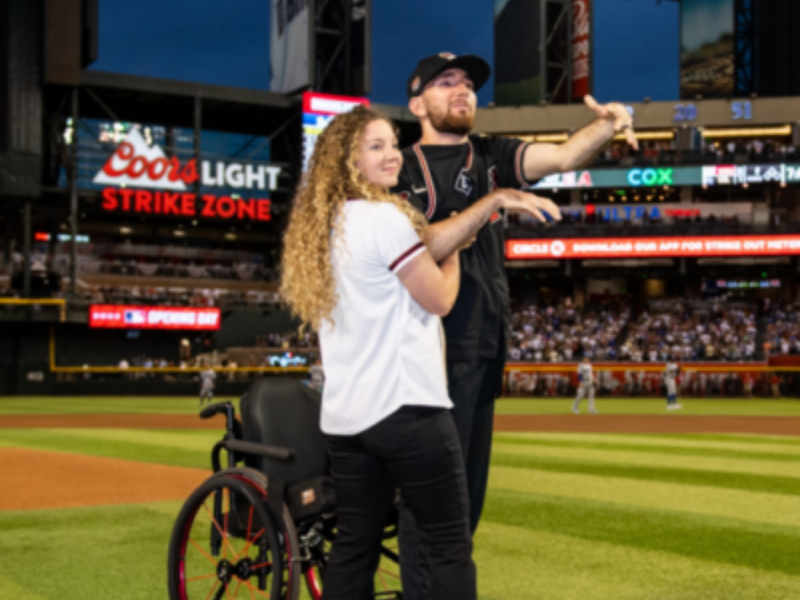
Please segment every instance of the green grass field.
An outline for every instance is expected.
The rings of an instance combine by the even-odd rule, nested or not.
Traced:
[[[118,414],[197,414],[198,402],[196,398],[157,397],[143,398],[119,397],[0,397],[0,415]],[[744,400],[706,400],[680,399],[684,409],[672,415],[731,415],[800,416],[800,400],[766,400],[762,399]],[[496,413],[501,414],[568,414],[572,399],[501,399],[497,403]],[[597,398],[597,408],[603,414],[664,414],[665,401],[658,399],[641,399]],[[581,407],[586,412],[586,401]],[[218,401],[227,399],[219,396]]]
[[[489,496],[475,545],[481,600],[539,599],[544,600],[797,600],[800,593],[800,438],[748,435],[642,435],[539,433],[498,433],[495,438]],[[156,599],[166,597],[166,550],[173,522],[181,501],[116,506],[0,512],[0,600]],[[215,431],[64,429],[0,429],[0,447],[32,448],[207,469],[210,446],[221,436]],[[88,399],[0,398],[0,414],[195,413],[195,399]],[[773,415],[800,416],[799,401],[687,401],[681,414]],[[569,401],[503,400],[497,411],[508,414],[542,414],[567,413]],[[664,414],[662,401],[598,400],[598,408],[605,414]]]

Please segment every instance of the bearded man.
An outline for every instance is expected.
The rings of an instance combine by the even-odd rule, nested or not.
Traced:
[[[428,249],[436,261],[449,256],[455,249],[472,243],[460,253],[461,278],[459,296],[451,312],[443,320],[446,339],[446,364],[454,417],[464,454],[469,497],[471,528],[474,533],[482,511],[488,478],[495,401],[501,391],[506,355],[506,334],[509,315],[509,294],[504,262],[503,211],[522,211],[541,221],[561,219],[559,210],[551,201],[520,190],[546,175],[575,169],[593,159],[618,131],[625,133],[631,146],[637,148],[630,115],[621,104],[600,105],[588,95],[585,102],[598,118],[560,145],[526,143],[512,138],[471,136],[476,110],[476,92],[489,79],[490,66],[480,57],[442,53],[422,59],[406,83],[410,110],[419,120],[423,135],[417,144],[403,150],[404,163],[395,192],[411,201],[430,221]],[[401,510],[400,538],[404,599],[421,600],[427,596],[426,559],[420,555],[416,529],[407,510]]]

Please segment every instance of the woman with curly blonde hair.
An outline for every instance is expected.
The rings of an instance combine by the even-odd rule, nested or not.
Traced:
[[[296,195],[284,241],[281,294],[296,315],[318,329],[326,376],[321,421],[336,489],[338,528],[324,580],[324,600],[366,600],[372,596],[383,530],[397,487],[415,517],[431,572],[431,600],[476,598],[464,463],[446,386],[439,317],[448,313],[456,299],[460,277],[458,251],[436,265],[425,245],[426,223],[421,214],[387,190],[396,185],[402,161],[393,126],[383,114],[361,106],[350,112],[336,117],[318,139],[309,170]]]

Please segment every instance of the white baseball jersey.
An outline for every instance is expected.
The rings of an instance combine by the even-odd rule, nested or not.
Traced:
[[[343,232],[331,250],[331,260],[336,283],[337,303],[329,320],[323,321],[319,330],[325,377],[322,404],[321,427],[324,433],[337,435],[355,435],[369,428],[405,405],[452,408],[446,385],[440,318],[421,308],[395,274],[406,264],[426,249],[407,217],[394,204],[354,200],[346,202],[343,212]]]
[[[668,362],[662,376],[669,395],[676,395],[676,381],[678,376],[679,368],[677,364],[673,362]]]
[[[201,372],[200,377],[202,384],[202,389],[208,389],[212,388],[216,378],[216,374],[212,369],[208,369]]]
[[[665,382],[668,381],[675,383],[678,376],[679,368],[677,364],[673,362],[668,362],[664,371],[663,375]]]
[[[593,385],[593,369],[591,365],[583,362],[579,364],[578,369],[579,382],[580,386],[589,386]]]

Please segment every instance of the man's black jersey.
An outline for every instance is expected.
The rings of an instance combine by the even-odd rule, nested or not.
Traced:
[[[469,136],[467,143],[458,145],[415,145],[403,150],[404,163],[395,192],[413,203],[433,223],[449,218],[453,212],[461,212],[486,195],[501,187],[518,189],[529,184],[524,179],[522,164],[527,144],[515,139]],[[502,215],[497,212],[479,232],[473,245],[460,253],[461,280],[459,293],[453,309],[443,320],[447,339],[447,356],[449,360],[461,361],[482,358],[492,359],[505,352],[504,331],[508,321],[509,293],[504,264],[505,240]]]

